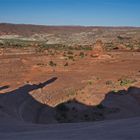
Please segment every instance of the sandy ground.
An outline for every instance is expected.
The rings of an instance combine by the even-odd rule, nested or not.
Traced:
[[[41,91],[36,91],[46,93],[52,100],[46,100],[47,104],[53,106],[74,97],[78,99],[79,101],[89,105],[95,105],[101,102],[104,98],[105,94],[111,91],[116,91],[126,89],[131,86],[140,87],[140,53],[136,52],[112,52],[107,55],[97,58],[92,58],[89,56],[82,58],[78,57],[74,57],[75,61],[70,60],[66,60],[62,57],[62,53],[58,54],[54,57],[55,56],[39,55],[29,55],[9,56],[1,57],[0,66],[0,79],[1,87],[7,85],[10,87],[0,91],[0,93],[11,91],[27,84],[38,84],[46,81],[54,77],[58,77],[56,81],[43,88]],[[129,79],[136,82],[128,84],[120,87],[119,79]],[[67,91],[80,90],[84,91],[83,97],[81,94],[76,96],[75,94],[69,97]],[[50,61],[52,61],[58,65],[55,67],[51,67],[49,64]],[[63,65],[68,62],[68,67]],[[44,103],[46,102],[39,99]]]
[[[57,57],[45,55],[30,55],[1,56],[0,59],[0,124],[0,139],[21,139],[47,139],[51,140],[56,139],[76,139],[112,139],[140,139],[139,129],[140,131],[140,95],[139,97],[140,89],[140,53],[136,52],[111,52],[98,58],[91,58],[88,54],[85,58],[75,57],[75,60],[64,60],[61,53],[55,56]],[[114,119],[111,121],[104,121],[91,123],[63,124],[47,124],[42,125],[38,123],[58,123],[53,120],[55,106],[67,101],[71,99],[76,99],[79,103],[75,106],[79,107],[91,109],[101,103],[108,108],[117,108],[119,111],[112,113],[108,113],[108,110],[104,110],[104,114],[105,120],[109,120]],[[50,60],[58,64],[54,67],[49,65]],[[69,66],[63,66],[68,62]]]

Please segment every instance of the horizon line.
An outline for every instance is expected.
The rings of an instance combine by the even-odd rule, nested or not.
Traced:
[[[14,23],[6,22],[0,22],[0,24],[4,24],[19,25],[26,25],[39,26],[43,26],[58,27],[86,27],[84,28],[89,27],[98,27],[99,29],[99,27],[114,28],[140,28],[140,26],[135,26],[131,25],[133,26],[129,25],[85,25],[71,24],[73,25],[63,24],[65,25],[61,24],[56,25],[50,24],[43,24],[29,23],[16,23],[12,22]]]

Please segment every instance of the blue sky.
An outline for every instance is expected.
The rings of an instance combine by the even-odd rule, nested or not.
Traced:
[[[140,26],[140,0],[0,0],[0,22],[17,23],[34,24],[55,25],[75,25],[96,26]]]

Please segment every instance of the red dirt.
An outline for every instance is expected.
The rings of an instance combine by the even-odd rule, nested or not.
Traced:
[[[139,68],[140,53],[124,52],[111,52],[106,55],[110,57],[104,57],[94,58],[90,56],[86,56],[83,58],[78,57],[80,56],[75,57],[75,61],[70,60],[66,60],[62,58],[62,52],[54,57],[46,55],[39,55],[31,54],[27,55],[11,56],[13,57],[7,56],[1,57],[0,66],[0,76],[1,76],[0,80],[1,86],[9,85],[10,88],[0,91],[2,93],[9,91],[23,85],[27,83],[37,84],[53,77],[59,78],[53,83],[42,89],[41,92],[45,93],[45,92],[49,93],[47,95],[52,97],[51,101],[47,99],[43,101],[41,101],[53,106],[60,103],[70,99],[71,98],[75,98],[81,102],[91,105],[97,105],[104,98],[105,94],[112,90],[126,89],[130,86],[135,86],[140,87],[140,66]],[[130,85],[120,86],[118,80],[123,77],[127,77],[131,79],[136,79],[134,80],[138,81]],[[49,61],[51,60],[58,65],[54,67],[49,66]],[[67,95],[73,90],[78,93],[71,95]],[[68,67],[63,65],[68,61]],[[111,84],[107,84],[107,81],[111,81]],[[35,94],[39,91],[34,91]],[[40,100],[42,99],[37,99]]]

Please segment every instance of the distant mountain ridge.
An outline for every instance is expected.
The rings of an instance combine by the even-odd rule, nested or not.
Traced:
[[[4,23],[0,23],[0,35],[11,34],[28,35],[32,35],[36,33],[41,34],[46,33],[63,32],[63,31],[68,32],[76,32],[87,31],[91,31],[93,29],[106,29],[110,30],[113,29],[117,30],[128,29],[126,30],[136,29],[140,30],[140,27],[113,27],[97,26],[57,26],[40,25],[24,24],[20,24]]]
[[[48,43],[49,44],[61,44],[73,46],[76,45],[92,45],[99,39],[106,43],[116,44],[122,44],[122,43],[128,46],[132,46],[132,45],[136,44],[136,46],[139,46],[140,34],[140,27],[113,27],[83,26],[52,26],[24,24],[14,24],[4,23],[0,23],[0,39],[20,39],[29,40],[44,41]]]

